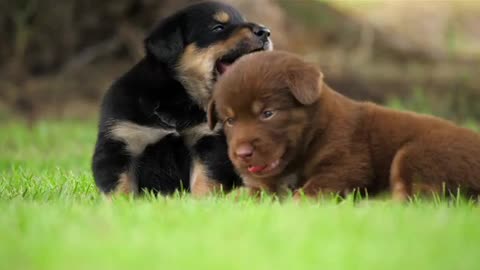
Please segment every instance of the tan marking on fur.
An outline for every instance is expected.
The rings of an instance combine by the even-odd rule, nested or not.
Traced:
[[[260,114],[263,109],[264,109],[264,105],[263,102],[256,100],[255,100],[252,105],[252,110],[255,115]]]
[[[175,133],[175,131],[171,130],[160,129],[143,126],[126,121],[122,121],[114,123],[110,128],[109,134],[112,138],[125,143],[128,152],[133,156],[137,156],[144,151],[145,147],[158,141],[167,135]]]
[[[191,44],[186,47],[177,67],[178,78],[182,83],[191,97],[201,106],[206,110],[211,96],[213,85],[213,73],[216,60],[220,58],[238,45],[240,41],[250,39],[253,37],[253,33],[249,29],[245,28],[240,30],[227,40],[202,49],[197,47],[196,44]]]
[[[203,123],[198,125],[181,132],[182,137],[185,139],[185,143],[190,147],[194,145],[200,139],[205,136],[209,136],[214,135],[219,131],[221,127],[220,125],[216,125],[214,129],[215,130],[211,130],[208,125],[208,123]]]
[[[114,194],[135,194],[137,189],[137,185],[135,182],[134,177],[130,176],[126,173],[121,173],[119,177],[117,185],[115,189]]]
[[[227,51],[235,47],[239,42],[243,40],[250,39],[255,36],[254,35],[250,29],[244,28],[243,28],[231,37],[223,42],[217,45],[217,44],[211,47],[217,47],[216,50],[219,51]]]
[[[190,96],[201,106],[206,106],[206,103],[210,96],[212,85],[214,65],[217,58],[212,50],[206,49],[200,49],[194,44],[192,44],[187,46],[181,58],[178,68],[179,80],[182,82]]]
[[[229,14],[223,11],[219,11],[221,12],[217,12],[214,16],[214,19],[221,23],[227,23],[230,19],[230,18]]]
[[[233,117],[235,116],[235,112],[234,111],[231,107],[228,107],[224,110],[226,110],[226,116],[229,117]]]
[[[194,160],[192,173],[190,179],[190,186],[191,192],[194,197],[202,197],[214,193],[215,191],[219,191],[223,190],[222,185],[213,179],[209,179],[206,174],[206,170],[203,164],[199,160]]]

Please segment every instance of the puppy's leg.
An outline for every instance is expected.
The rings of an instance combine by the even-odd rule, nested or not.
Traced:
[[[304,197],[308,199],[319,199],[325,196],[335,196],[337,195],[344,196],[344,190],[329,188],[321,187],[311,182],[305,186],[300,189],[295,191],[293,194],[293,199],[296,201],[301,201]]]
[[[192,154],[194,157],[194,163],[192,167],[191,180],[190,186],[193,194],[197,196],[205,195],[216,191],[228,192],[242,183],[240,178],[235,171],[228,157],[227,146],[225,136],[221,134],[205,135],[194,142],[194,144],[190,143],[192,150]]]
[[[131,158],[124,150],[125,144],[121,142],[110,139],[103,133],[99,133],[99,136],[94,153],[92,167],[95,180],[98,187],[104,194],[121,193],[125,194],[137,192],[136,185],[128,170],[130,166]]]
[[[138,193],[139,189],[134,170],[134,162],[144,151],[147,146],[159,141],[166,136],[173,134],[174,130],[169,130],[139,125],[128,121],[118,121],[102,122],[100,129],[93,159],[93,170],[96,183],[102,192],[107,193]]]
[[[114,193],[119,194],[135,194],[137,191],[137,184],[130,172],[125,172],[121,174],[118,180],[117,186],[115,189]]]
[[[194,159],[192,166],[192,173],[190,179],[190,188],[193,196],[198,197],[202,197],[210,194],[216,192],[222,191],[223,187],[221,183],[215,180],[208,177],[208,173],[207,169],[203,163],[199,159]]]
[[[294,199],[299,199],[303,195],[309,198],[316,199],[324,195],[336,195],[345,196],[352,191],[356,189],[362,189],[366,187],[369,178],[367,168],[359,167],[356,161],[351,164],[346,164],[334,166],[330,166],[327,168],[319,168],[318,173],[308,179],[302,187],[294,192]]]
[[[228,197],[233,199],[235,201],[240,201],[243,199],[249,198],[254,200],[255,201],[260,201],[260,200],[262,196],[262,189],[255,187],[243,186],[234,190],[228,194]]]
[[[393,198],[397,200],[404,201],[413,195],[413,191],[440,195],[457,196],[461,194],[469,196],[468,192],[475,186],[476,180],[480,171],[477,157],[480,149],[475,145],[468,145],[465,141],[453,139],[447,136],[442,137],[437,136],[436,141],[432,142],[431,139],[436,134],[430,134],[431,138],[419,138],[415,143],[411,143],[398,150],[393,160],[390,170],[390,182]]]
[[[165,195],[170,195],[178,191],[189,191],[190,168],[192,163],[189,151],[179,136],[167,136],[159,141],[146,147],[143,153],[135,159],[133,167],[135,172],[135,176],[138,183],[139,191],[144,190],[151,191]]]
[[[412,176],[413,174],[411,168],[409,168],[407,159],[412,155],[409,155],[409,150],[412,146],[405,146],[399,150],[398,150],[393,159],[390,170],[390,186],[392,194],[392,197],[394,200],[403,202],[408,200],[412,195]]]

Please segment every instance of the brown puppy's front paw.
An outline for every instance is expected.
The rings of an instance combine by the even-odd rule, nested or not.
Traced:
[[[228,197],[231,198],[235,201],[241,201],[247,199],[252,199],[252,198],[258,202],[261,198],[261,190],[256,188],[250,187],[241,187],[231,191],[228,195]]]
[[[300,189],[293,192],[293,201],[297,203],[309,201],[318,201],[318,193],[311,193],[305,192],[305,190]]]
[[[301,190],[298,190],[294,191],[294,192],[292,197],[294,202],[298,202],[302,201],[302,200],[304,197],[304,195],[302,191]]]
[[[302,189],[296,190],[293,194],[293,200],[297,202],[306,201],[316,202],[323,201],[337,201],[341,198],[344,198],[348,193],[346,190],[342,192],[336,191],[338,190],[329,189],[325,189],[317,188],[319,189],[312,190],[308,190]]]

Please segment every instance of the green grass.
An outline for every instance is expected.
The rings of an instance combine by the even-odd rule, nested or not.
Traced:
[[[480,269],[480,209],[474,204],[462,201],[418,201],[405,205],[396,204],[388,200],[365,200],[358,203],[348,200],[338,203],[332,201],[296,204],[290,201],[283,203],[269,201],[257,202],[246,199],[236,201],[220,196],[197,200],[184,195],[167,198],[154,198],[150,196],[141,199],[123,198],[108,201],[99,196],[90,173],[90,159],[95,138],[95,125],[90,123],[66,122],[39,123],[32,131],[18,123],[0,123],[0,269],[144,269],[150,267],[158,269],[421,269]]]

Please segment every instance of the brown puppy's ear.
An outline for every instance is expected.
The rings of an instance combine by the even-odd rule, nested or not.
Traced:
[[[314,103],[320,97],[323,84],[323,74],[314,66],[310,64],[306,65],[302,65],[301,67],[292,68],[288,73],[287,80],[289,89],[295,98],[302,104],[306,105],[310,105]]]
[[[216,113],[215,110],[215,103],[213,99],[209,102],[207,110],[207,119],[210,130],[213,130],[215,127],[218,120],[217,119]]]

